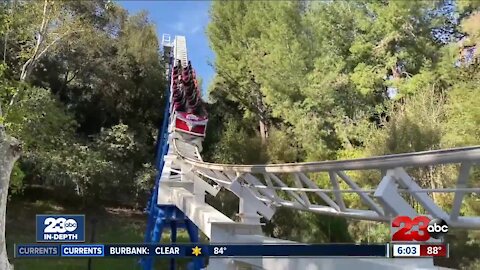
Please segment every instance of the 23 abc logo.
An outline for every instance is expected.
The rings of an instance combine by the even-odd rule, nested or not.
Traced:
[[[44,233],[69,233],[73,232],[77,229],[78,225],[76,221],[76,220],[73,219],[57,218],[50,217],[45,219],[44,224],[44,225],[48,225],[44,228]]]
[[[449,230],[448,224],[444,220],[440,219],[431,219],[425,216],[418,216],[412,219],[407,216],[398,216],[392,220],[391,227],[392,233],[392,241],[416,241],[423,242],[427,241],[431,238],[438,239],[442,239]],[[414,226],[418,226],[418,230],[413,229]]]

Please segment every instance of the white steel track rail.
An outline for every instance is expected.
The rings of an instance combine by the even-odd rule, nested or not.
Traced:
[[[428,215],[443,219],[452,227],[467,229],[480,229],[480,216],[459,216],[459,209],[466,194],[474,194],[480,202],[480,187],[469,187],[469,179],[471,168],[480,163],[480,146],[420,152],[349,160],[302,163],[261,165],[236,165],[207,163],[188,156],[182,152],[186,143],[177,139],[173,143],[177,155],[183,162],[191,166],[190,170],[199,177],[205,178],[237,194],[242,187],[252,195],[248,199],[256,199],[255,207],[258,213],[269,220],[277,207],[282,206],[323,214],[375,221],[389,221],[393,215],[418,215],[414,208],[401,196],[407,194],[426,210]],[[457,165],[459,173],[453,187],[423,188],[407,171],[412,171],[415,176],[415,169],[446,165]],[[453,205],[450,211],[441,209],[427,193],[452,193]],[[365,207],[361,209],[353,209],[346,206],[343,198],[345,193],[353,193],[359,196]],[[363,171],[377,189],[359,187],[349,174],[356,173],[357,177],[361,177]],[[330,180],[331,186],[327,188],[319,188],[312,179],[323,177]],[[280,197],[279,191],[283,193]]]

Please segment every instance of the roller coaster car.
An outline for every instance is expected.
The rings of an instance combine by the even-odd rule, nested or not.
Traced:
[[[175,120],[175,130],[184,133],[191,135],[203,137],[205,136],[206,129],[206,125],[208,121],[204,107],[201,99],[201,95],[199,90],[195,72],[191,66],[189,61],[187,66],[182,67],[181,62],[177,62],[177,64],[174,68],[172,75],[173,81],[172,87],[173,95],[172,94],[173,109]]]
[[[181,132],[186,133],[191,135],[205,137],[206,127],[208,120],[207,116],[199,116],[191,113],[185,112],[177,111],[174,113],[175,117],[175,130]]]

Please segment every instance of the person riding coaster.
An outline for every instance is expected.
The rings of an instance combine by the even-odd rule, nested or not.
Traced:
[[[191,62],[189,61],[187,67],[182,67],[181,62],[177,60],[177,66],[174,67],[173,74],[173,82],[172,86],[174,102],[181,103],[186,103],[191,106],[194,106],[198,104],[198,98],[200,97],[198,87],[198,83],[196,80],[195,71],[191,67]],[[181,69],[183,74],[179,75],[179,74]]]
[[[199,98],[198,92],[194,90],[196,90],[195,88],[189,97],[188,95],[187,98],[187,103],[192,106],[193,106],[198,102]]]
[[[192,67],[190,60],[186,66],[182,66],[181,61],[177,61],[172,72],[172,92],[173,112],[175,116],[175,130],[193,136],[205,136],[206,126],[208,120],[206,111],[203,102],[202,102],[195,71]]]

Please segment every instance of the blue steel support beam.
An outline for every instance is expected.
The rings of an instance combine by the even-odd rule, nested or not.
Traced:
[[[156,163],[157,173],[154,186],[149,204],[147,226],[145,234],[145,243],[158,243],[161,237],[165,215],[164,211],[157,206],[157,199],[159,187],[159,182],[163,171],[164,157],[168,152],[168,126],[170,115],[170,98],[171,74],[173,58],[171,56],[169,60],[168,83],[166,91],[166,99],[163,122],[157,137]],[[149,257],[142,260],[143,270],[151,270],[153,267],[153,258]]]
[[[170,57],[169,62],[168,83],[166,91],[166,100],[165,104],[164,115],[161,128],[157,136],[156,157],[156,168],[158,172],[155,179],[155,183],[154,187],[152,191],[151,198],[148,204],[148,208],[149,218],[147,224],[147,228],[145,238],[146,243],[151,243],[151,233],[153,228],[157,205],[157,197],[159,185],[159,181],[161,177],[163,169],[164,159],[165,154],[168,152],[168,126],[170,114],[170,96],[171,74],[171,67],[174,58]]]
[[[155,223],[152,235],[152,243],[157,243],[159,242],[161,238],[161,234],[163,230],[165,218],[165,211],[162,210],[164,209],[158,209],[158,215],[156,216]],[[143,264],[143,269],[145,270],[149,270],[153,269],[154,261],[154,257],[148,257],[144,259]]]

